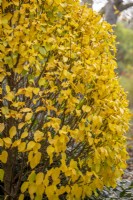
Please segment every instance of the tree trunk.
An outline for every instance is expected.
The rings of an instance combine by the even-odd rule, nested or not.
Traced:
[[[12,200],[11,195],[10,197],[11,193],[11,189],[12,175],[12,161],[11,150],[9,150],[8,153],[8,157],[7,162],[4,167],[4,173],[5,171],[4,178],[4,188],[5,192],[4,190],[5,194],[5,199],[8,200]]]
[[[16,174],[15,175],[15,170],[13,166],[14,161],[15,159],[13,150],[9,149],[8,151],[7,149],[8,154],[8,158],[6,164],[4,164],[4,199],[9,200],[17,200],[17,198],[15,196],[16,192],[14,186],[13,179]]]
[[[132,2],[125,4],[123,4],[123,0],[108,0],[107,4],[101,9],[100,13],[105,15],[104,16],[105,21],[106,21],[111,24],[111,25],[116,24],[118,18],[120,13],[121,12],[133,6],[133,2],[131,3]],[[82,0],[81,2],[82,6],[83,4],[87,4],[88,6],[88,7],[92,8],[93,4],[93,0]]]
[[[123,4],[123,0],[108,0],[107,4],[102,8],[100,12],[103,14],[104,14],[104,19],[109,23],[113,25],[114,24],[116,24],[118,18],[120,13],[125,10],[133,6],[133,2],[131,3]]]
[[[116,24],[119,14],[119,13],[116,12],[117,10],[114,0],[109,0],[107,4],[105,5],[104,10],[104,17],[107,22],[111,24]]]

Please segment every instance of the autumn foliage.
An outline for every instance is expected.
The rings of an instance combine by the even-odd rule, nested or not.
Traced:
[[[127,153],[125,147],[125,138],[124,134],[128,128],[129,112],[127,106],[126,96],[118,81],[114,71],[116,67],[115,54],[115,37],[109,24],[101,20],[101,17],[90,9],[80,5],[78,1],[68,0],[9,0],[2,0],[0,10],[0,82],[1,86],[0,93],[0,158],[1,163],[0,178],[3,183],[3,189],[6,199],[21,200],[29,196],[30,199],[41,200],[57,200],[61,199],[74,200],[80,200],[96,192],[97,189],[102,189],[104,185],[115,187],[117,178],[121,176],[126,166]]]

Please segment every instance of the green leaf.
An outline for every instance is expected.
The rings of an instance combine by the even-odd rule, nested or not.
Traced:
[[[41,47],[40,46],[39,51],[42,55],[46,55],[47,52],[46,52],[45,48]]]
[[[35,180],[36,176],[36,175],[35,171],[32,171],[28,178],[29,182],[33,182]]]

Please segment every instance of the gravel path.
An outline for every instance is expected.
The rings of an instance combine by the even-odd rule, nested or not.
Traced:
[[[130,157],[128,161],[127,162],[128,166],[126,170],[125,171],[125,175],[124,173],[123,179],[127,179],[133,181],[133,123],[130,129],[130,135],[132,139],[131,138],[128,142],[128,150],[127,148]]]

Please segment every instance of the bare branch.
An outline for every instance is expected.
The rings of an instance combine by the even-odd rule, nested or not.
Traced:
[[[133,6],[133,2],[132,2],[125,4],[121,4],[118,9],[120,10],[118,11],[122,11],[121,12]]]

